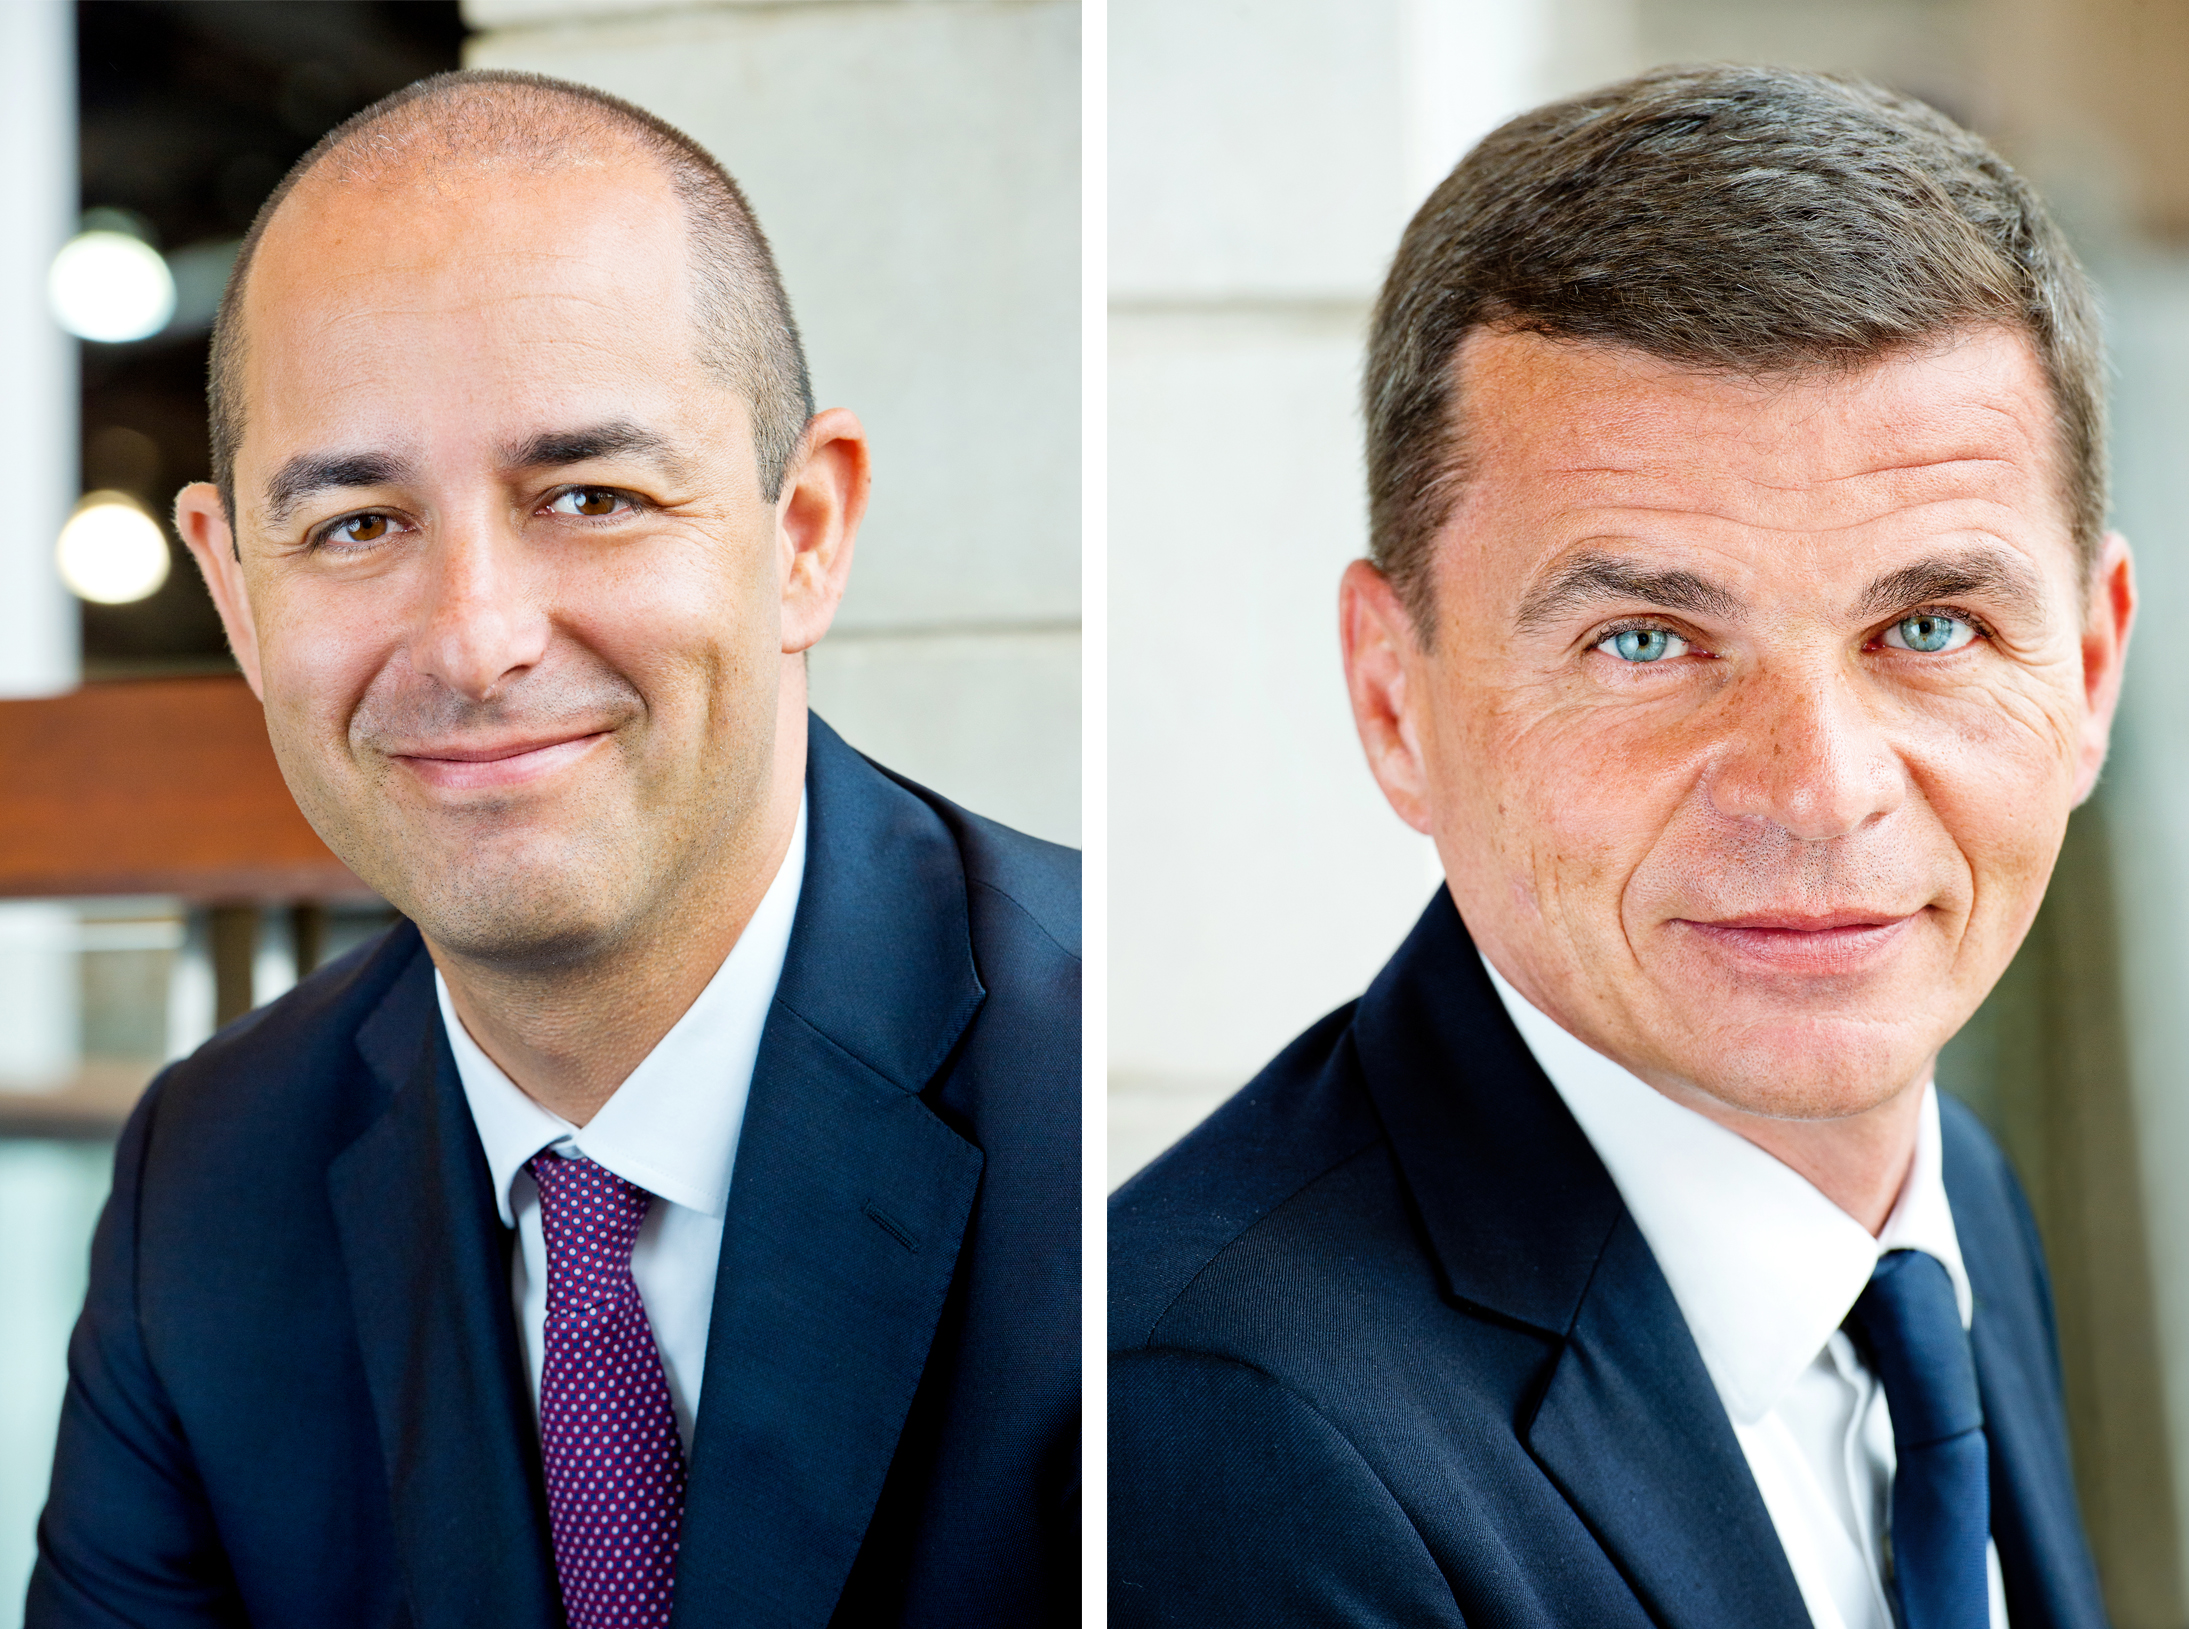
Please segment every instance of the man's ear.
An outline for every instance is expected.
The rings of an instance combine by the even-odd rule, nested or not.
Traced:
[[[1408,678],[1421,657],[1411,615],[1385,575],[1367,560],[1355,560],[1345,569],[1340,592],[1340,635],[1346,679],[1356,725],[1371,771],[1392,807],[1410,826],[1427,834],[1431,829],[1427,770]]]
[[[2090,583],[2081,642],[2085,709],[2079,746],[2075,800],[2078,805],[2091,795],[2107,755],[2111,727],[2117,708],[2126,655],[2138,603],[2132,555],[2122,534],[2108,533]]]
[[[808,650],[826,634],[847,586],[857,530],[867,505],[870,482],[869,452],[862,425],[848,409],[827,409],[810,420],[777,502],[777,535],[783,570],[782,651],[786,656]]]
[[[218,487],[201,481],[184,487],[175,499],[174,526],[197,563],[221,617],[232,652],[254,694],[264,699],[255,629],[235,541]]]

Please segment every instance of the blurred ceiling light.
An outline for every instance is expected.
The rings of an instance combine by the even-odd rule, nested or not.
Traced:
[[[56,254],[48,276],[48,293],[54,314],[65,329],[82,338],[111,344],[141,339],[161,331],[173,313],[177,296],[173,276],[159,251],[130,233],[99,228],[80,232]]]
[[[68,588],[81,599],[100,604],[125,604],[145,599],[158,590],[170,573],[167,540],[158,522],[133,498],[119,491],[97,491],[83,497],[62,529],[57,548],[58,568]]]

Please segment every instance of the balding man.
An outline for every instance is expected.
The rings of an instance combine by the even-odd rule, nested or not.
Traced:
[[[868,487],[867,444],[850,412],[813,412],[798,338],[766,244],[732,179],[687,137],[611,97],[527,75],[464,72],[417,84],[330,134],[268,200],[242,250],[213,341],[214,481],[185,488],[176,506],[294,793],[329,846],[409,919],[162,1074],[126,1128],[80,1324],[27,1616],[30,1625],[666,1625],[1028,1624],[1071,1613],[1077,1383],[1077,869],[1073,854],[992,825],[866,762],[807,712],[803,660],[839,604]]]

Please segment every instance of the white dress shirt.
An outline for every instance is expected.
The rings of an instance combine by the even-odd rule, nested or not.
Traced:
[[[1875,1237],[1801,1175],[1750,1141],[1666,1097],[1538,1012],[1491,967],[1491,978],[1522,1037],[1601,1158],[1672,1290],[1729,1418],[1816,1629],[1894,1629],[1882,1568],[1896,1451],[1884,1392],[1840,1327],[1884,1252],[1905,1247],[1933,1254],[1948,1270],[1965,1328],[1971,1318],[1971,1292],[1944,1186],[1936,1088],[1926,1084],[1912,1169],[1881,1234]],[[1996,1546],[1988,1551],[1991,1629],[2008,1629]]]
[[[655,1195],[633,1250],[634,1277],[664,1364],[680,1438],[688,1454],[698,1406],[728,1190],[757,1051],[784,963],[806,864],[807,818],[803,796],[791,844],[775,878],[733,949],[695,1001],[584,1127],[575,1127],[528,1096],[486,1055],[460,1022],[438,971],[435,984],[465,1095],[489,1165],[502,1221],[520,1235],[512,1266],[512,1290],[536,1411],[545,1354],[546,1250],[536,1183],[523,1166],[543,1149],[585,1157]]]

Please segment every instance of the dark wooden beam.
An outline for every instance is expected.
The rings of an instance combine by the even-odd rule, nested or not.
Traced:
[[[324,845],[297,809],[272,754],[260,705],[239,677],[204,677],[99,683],[48,699],[0,701],[0,897],[166,894],[209,905],[374,897]]]

